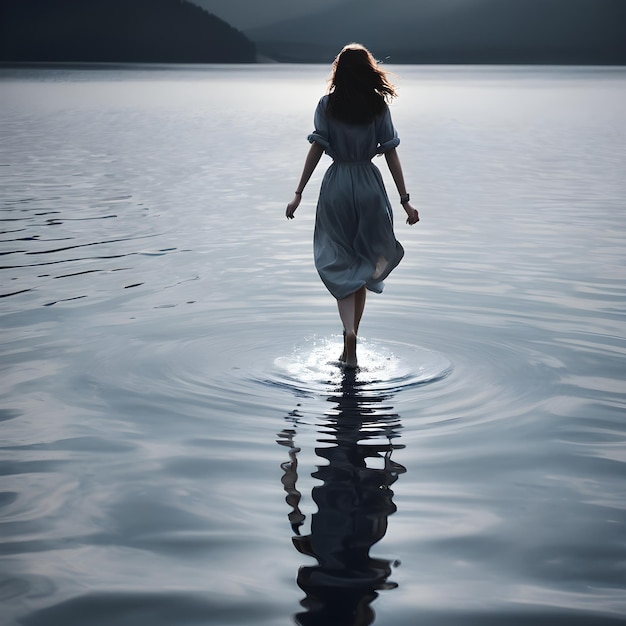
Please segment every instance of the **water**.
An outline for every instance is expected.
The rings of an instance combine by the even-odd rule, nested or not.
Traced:
[[[382,295],[369,297],[362,326],[361,371],[345,377],[335,364],[341,341],[337,312],[313,268],[311,244],[316,192],[324,167],[315,173],[293,223],[283,217],[307,149],[313,109],[325,87],[327,67],[121,67],[0,70],[1,331],[0,622],[13,625],[277,625],[299,620],[304,624],[450,625],[533,624],[602,625],[626,623],[625,373],[626,73],[623,69],[396,67],[401,96],[393,108],[407,184],[423,219],[415,228],[405,225],[398,204],[396,231],[407,252]],[[392,199],[397,196],[381,160]]]

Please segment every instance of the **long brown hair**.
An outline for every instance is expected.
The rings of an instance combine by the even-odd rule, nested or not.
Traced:
[[[354,124],[361,124],[370,122],[376,117],[383,112],[386,103],[390,102],[397,94],[393,85],[387,78],[387,73],[381,69],[372,54],[363,45],[356,43],[352,43],[345,46],[334,60],[332,67],[332,74],[330,80],[328,114],[342,121]]]

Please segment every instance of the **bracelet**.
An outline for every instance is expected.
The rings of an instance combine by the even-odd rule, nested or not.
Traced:
[[[298,191],[293,192],[296,194],[294,195],[302,196],[302,192]]]
[[[410,197],[409,193],[407,193],[405,194],[400,196],[400,203],[403,204],[407,203],[410,201]]]

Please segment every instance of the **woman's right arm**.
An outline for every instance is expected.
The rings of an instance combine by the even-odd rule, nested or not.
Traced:
[[[313,142],[310,147],[304,165],[300,180],[296,191],[294,195],[294,199],[287,205],[286,216],[289,220],[294,218],[294,214],[300,203],[302,194],[306,185],[320,160],[323,153],[324,153],[324,149],[318,142]]]
[[[401,197],[407,195],[407,192],[402,169],[399,157],[396,148],[392,148],[384,153],[390,172],[395,183],[399,194]],[[401,203],[407,215],[407,223],[411,225],[419,221],[419,215],[417,210],[408,201]]]

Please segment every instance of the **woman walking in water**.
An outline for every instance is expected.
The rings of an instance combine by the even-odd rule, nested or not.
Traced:
[[[339,313],[344,329],[344,349],[340,359],[347,368],[357,368],[356,344],[359,325],[364,309],[367,289],[379,293],[383,290],[383,281],[402,259],[404,251],[394,234],[392,210],[379,169],[370,161],[376,155],[384,154],[403,207],[407,214],[407,223],[412,225],[419,221],[418,211],[411,206],[396,148],[399,142],[387,104],[398,94],[369,51],[359,44],[350,44],[344,47],[333,63],[329,91],[318,103],[314,118],[315,131],[307,137],[311,144],[294,198],[287,206],[286,217],[293,220],[306,185],[325,151],[333,160],[323,179],[317,206],[314,236],[314,257],[316,268],[324,284],[337,301]]]

